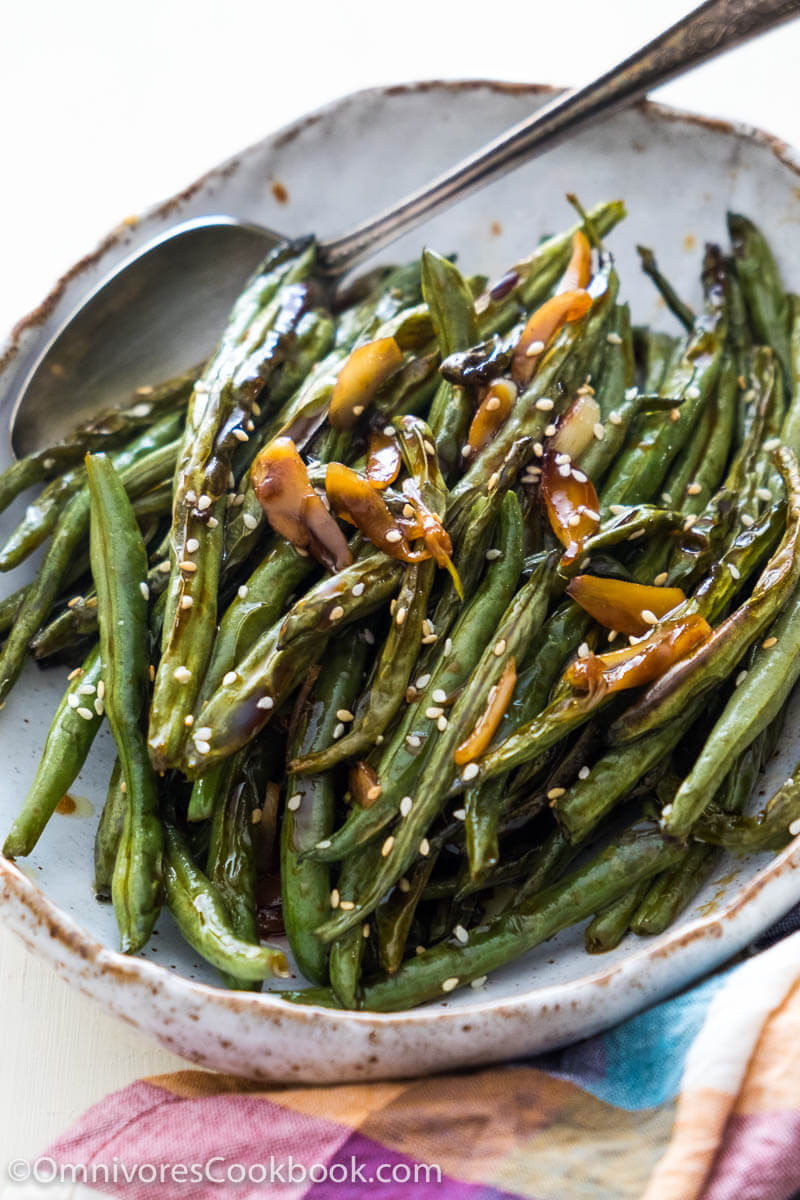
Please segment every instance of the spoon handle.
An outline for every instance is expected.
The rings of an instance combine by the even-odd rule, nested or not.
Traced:
[[[588,85],[562,94],[475,153],[379,215],[364,222],[350,232],[320,244],[320,263],[326,272],[337,277],[367,256],[464,196],[504,174],[612,112],[635,101],[655,87],[734,46],[768,30],[800,13],[800,0],[708,0],[643,47]]]

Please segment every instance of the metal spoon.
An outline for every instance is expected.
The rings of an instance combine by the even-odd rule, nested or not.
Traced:
[[[11,416],[11,444],[17,456],[30,452],[66,433],[80,419],[130,394],[146,373],[148,379],[166,379],[205,359],[213,349],[231,306],[249,274],[280,235],[224,216],[209,216],[174,227],[117,267],[66,321],[34,365],[20,389]],[[800,13],[800,0],[709,0],[587,86],[564,94],[392,208],[339,237],[319,244],[320,268],[331,278],[339,278],[358,262],[445,207],[607,115],[634,102],[656,86]]]

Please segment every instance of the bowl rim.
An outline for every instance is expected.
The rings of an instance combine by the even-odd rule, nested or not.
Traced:
[[[483,1014],[520,1014],[535,1004],[540,1008],[549,1006],[556,994],[568,1002],[575,993],[605,985],[616,975],[635,976],[638,963],[656,955],[667,958],[702,939],[721,939],[724,924],[749,907],[763,888],[785,873],[800,868],[800,835],[711,913],[659,936],[657,944],[645,944],[620,962],[587,973],[574,980],[530,988],[510,997],[472,1001],[447,1009],[424,1006],[408,1010],[381,1013],[289,1004],[277,993],[236,992],[194,980],[148,959],[127,956],[101,943],[53,901],[14,862],[0,855],[0,910],[7,926],[31,949],[37,948],[72,984],[92,994],[81,978],[106,981],[109,976],[156,991],[164,991],[176,999],[188,997],[235,1012],[284,1017],[300,1024],[322,1018],[367,1027],[458,1021]],[[368,97],[479,90],[534,97],[556,95],[564,89],[549,84],[504,82],[488,79],[426,80],[361,89],[345,94],[281,127],[205,172],[176,195],[147,208],[138,222],[167,218],[211,181],[232,171],[250,151],[268,139],[277,148],[295,138],[303,129],[339,109],[343,104]],[[70,284],[116,248],[125,254],[124,237],[130,233],[130,223],[124,222],[113,229],[89,252],[64,273],[39,305],[17,321],[0,350],[0,375],[8,368],[20,349],[22,340],[45,323]],[[800,179],[800,152],[778,137],[746,122],[713,117],[645,100],[634,106],[658,122],[692,125],[763,146]],[[152,1037],[152,1031],[130,1011],[122,1012],[112,1004],[110,1009]],[[27,932],[30,921],[50,938],[46,945]],[[675,991],[686,981],[676,972]],[[81,969],[69,971],[70,962]]]

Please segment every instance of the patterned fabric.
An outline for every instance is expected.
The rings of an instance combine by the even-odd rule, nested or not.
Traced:
[[[88,1176],[91,1194],[123,1195],[131,1200],[210,1200],[222,1196],[325,1200],[378,1197],[382,1200],[498,1200],[509,1197],[554,1200],[787,1200],[800,1188],[800,932],[794,932],[753,957],[603,1034],[561,1051],[520,1063],[410,1081],[319,1087],[265,1087],[233,1078],[192,1070],[137,1082],[96,1106],[44,1153],[58,1164],[204,1164],[213,1160],[210,1179],[152,1182]],[[226,1186],[217,1181],[232,1164],[236,1171]],[[22,1191],[11,1189],[8,1200],[18,1200]]]

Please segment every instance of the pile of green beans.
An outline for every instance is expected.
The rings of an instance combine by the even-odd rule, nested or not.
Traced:
[[[313,238],[276,247],[246,286],[207,365],[136,394],[0,475],[0,510],[36,484],[42,487],[0,549],[0,571],[11,571],[42,546],[35,578],[0,601],[0,703],[9,695],[29,655],[42,667],[70,670],[33,782],[2,849],[9,858],[30,855],[82,768],[105,717],[118,752],[96,836],[93,879],[98,900],[112,900],[125,953],[141,951],[165,906],[189,945],[217,969],[227,987],[252,989],[297,970],[311,986],[280,993],[290,1002],[384,1011],[408,1008],[472,984],[578,921],[590,954],[663,931],[695,898],[723,852],[779,852],[800,830],[800,763],[757,814],[747,808],[778,741],[800,663],[800,299],[786,292],[767,240],[747,217],[729,213],[730,247],[706,246],[700,277],[703,302],[688,304],[641,246],[642,265],[677,319],[672,334],[636,326],[605,239],[625,214],[619,201],[586,212],[579,219],[489,286],[430,249],[417,264],[374,270],[336,296],[317,273]],[[409,516],[407,499],[419,493],[451,538],[453,571],[438,570],[434,559],[391,557],[343,521],[351,562],[334,572],[272,530],[249,468],[276,437],[291,438],[320,496],[332,461],[364,474],[375,434],[396,438],[398,477],[381,494],[392,512]],[[684,591],[668,619],[706,620],[711,630],[700,644],[634,690],[579,690],[568,668],[625,645],[570,598],[576,573]],[[512,406],[481,443],[473,443],[473,418],[491,386],[510,379],[528,317],[566,289],[580,245],[593,247],[586,311],[531,346]],[[598,522],[570,560],[541,488],[542,463],[558,451],[561,475],[593,484]],[[330,418],[338,377],[354,350],[390,338],[403,362],[354,412],[349,428]],[[290,955],[265,941],[265,895],[278,902]],[[562,453],[581,402],[593,415],[573,453]],[[485,742],[472,739],[510,678],[510,689]]]

